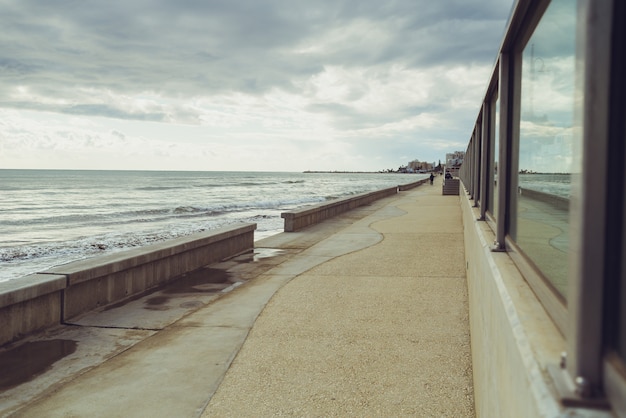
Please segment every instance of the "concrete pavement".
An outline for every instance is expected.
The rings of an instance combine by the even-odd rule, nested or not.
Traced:
[[[257,242],[254,255],[246,255],[208,268],[185,286],[148,295],[130,303],[80,318],[73,326],[62,327],[38,339],[77,341],[77,350],[52,363],[46,372],[0,393],[1,416],[179,417],[252,416],[473,416],[473,393],[461,215],[457,196],[441,196],[440,178],[434,186],[426,185],[379,201],[300,232],[280,234]]]

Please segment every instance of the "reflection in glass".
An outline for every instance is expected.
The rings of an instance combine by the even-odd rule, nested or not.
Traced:
[[[567,271],[569,243],[569,200],[571,189],[573,146],[574,91],[575,85],[575,47],[576,3],[569,0],[553,0],[549,6],[523,51],[520,135],[518,162],[520,171],[517,192],[517,231],[516,242],[560,294],[565,298],[567,286]]]

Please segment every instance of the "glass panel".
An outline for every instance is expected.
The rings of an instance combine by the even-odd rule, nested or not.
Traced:
[[[623,361],[626,365],[626,214],[622,213],[622,270],[619,279],[619,295],[617,299],[617,308],[618,312],[617,325],[617,350]],[[626,97],[622,101],[624,116],[622,120],[622,134],[624,137],[624,143],[626,143]],[[622,186],[623,190],[622,197],[622,211],[626,211],[626,180],[621,180],[625,183]],[[622,166],[622,179],[626,179],[626,167]],[[622,158],[626,158],[626,147],[622,150],[623,156]],[[626,88],[622,87],[622,94],[626,95]],[[624,8],[622,14],[626,14],[626,8]]]
[[[622,358],[622,361],[626,362],[626,218],[622,223],[622,271],[620,283],[619,297],[617,301],[619,316],[617,319],[618,330],[617,331],[617,350]],[[624,196],[626,196],[626,189],[625,192]]]
[[[481,162],[482,140],[482,127],[481,129],[482,120],[481,123],[476,125],[475,128],[476,147],[475,148],[475,168],[476,166],[475,174],[476,178],[475,187],[475,197],[476,203],[479,207],[482,199],[481,192]]]
[[[569,200],[571,187],[570,182],[572,173],[575,66],[576,3],[569,0],[553,0],[549,6],[523,51],[521,110],[519,156],[519,182],[517,190],[517,231],[516,242],[564,298],[566,294],[569,241]]]
[[[499,119],[500,111],[500,102],[498,93],[496,92],[494,99],[492,102],[493,110],[491,113],[493,120],[491,123],[491,131],[493,134],[490,145],[492,151],[491,154],[491,163],[492,171],[490,180],[489,193],[490,198],[488,210],[492,213],[493,217],[497,219],[498,201],[498,172],[499,150],[499,129],[500,123]]]

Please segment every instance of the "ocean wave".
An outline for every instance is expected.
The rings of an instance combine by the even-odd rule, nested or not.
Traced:
[[[104,227],[137,223],[164,222],[162,221],[188,218],[217,217],[222,215],[258,209],[269,210],[277,210],[296,207],[326,200],[326,197],[308,196],[310,197],[287,198],[272,200],[244,201],[229,203],[216,203],[207,206],[193,205],[182,205],[173,207],[151,208],[132,210],[115,210],[121,207],[99,208],[85,209],[77,213],[42,216],[38,213],[18,218],[6,217],[0,221],[0,225],[7,227],[22,227],[26,225],[34,226],[43,230],[59,228],[76,228],[84,226],[99,227]]]
[[[224,220],[208,224],[186,224],[173,225],[166,229],[104,234],[65,241],[18,245],[7,247],[0,247],[0,262],[13,264],[28,260],[36,259],[55,260],[55,265],[89,257],[152,244],[220,227],[235,222],[232,220]],[[5,279],[0,276],[0,280]]]
[[[176,185],[178,186],[147,186],[139,187],[135,188],[135,190],[144,191],[153,191],[174,190],[178,190],[182,188],[180,185]]]
[[[191,187],[198,188],[245,188],[259,186],[265,186],[275,184],[279,184],[276,182],[220,182],[218,183],[196,184]]]
[[[70,225],[79,223],[82,224],[94,222],[98,220],[102,216],[88,213],[81,214],[59,215],[45,217],[34,217],[2,220],[2,224],[8,226],[31,225],[44,225],[47,227],[55,227],[55,225]]]
[[[194,207],[192,206],[178,206],[180,207],[176,207],[173,211],[173,213],[178,214],[189,213],[193,213],[206,211],[206,209]]]
[[[224,203],[215,205],[210,207],[180,206],[174,209],[173,213],[179,215],[188,215],[201,214],[214,216],[234,212],[246,211],[256,209],[275,209],[277,210],[295,206],[311,204],[325,201],[326,197],[314,196],[309,197],[302,197],[271,200],[247,201],[228,204]]]

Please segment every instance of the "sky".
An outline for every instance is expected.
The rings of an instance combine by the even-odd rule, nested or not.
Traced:
[[[394,169],[416,159],[429,162],[444,161],[446,153],[466,149],[514,0],[179,0],[0,0],[0,169],[75,169],[299,171],[309,170],[374,171]]]

